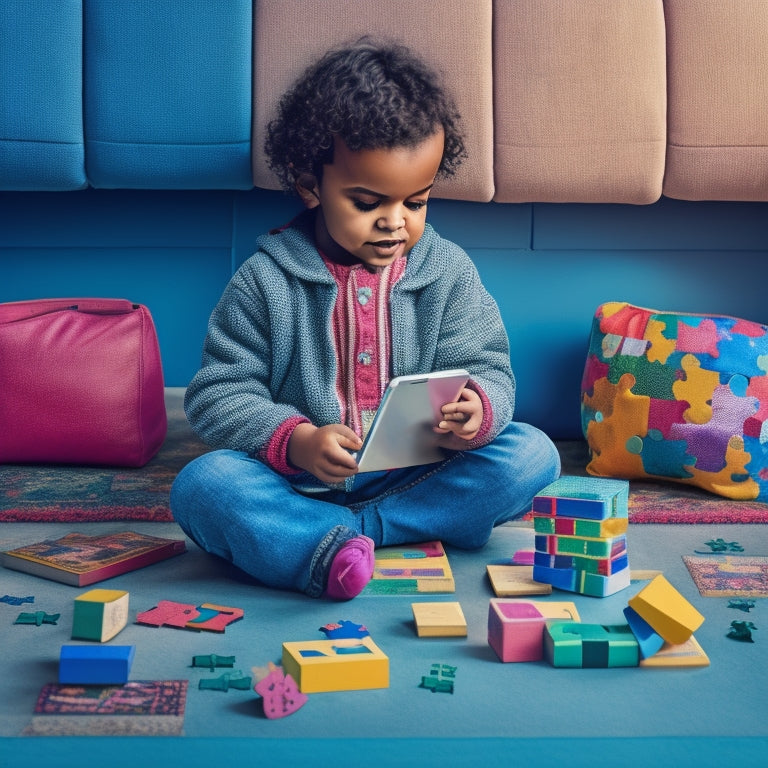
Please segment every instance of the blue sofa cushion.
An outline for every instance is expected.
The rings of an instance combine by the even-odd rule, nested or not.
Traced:
[[[86,169],[90,185],[102,188],[250,189],[253,185],[250,160],[252,28],[252,0],[229,0],[222,4],[207,0],[187,0],[183,3],[163,3],[152,0],[89,0],[85,7],[85,91]]]
[[[86,186],[83,137],[82,66],[82,0],[45,0],[35,3],[24,0],[4,0],[0,5],[0,189],[30,191],[65,191],[81,189]]]

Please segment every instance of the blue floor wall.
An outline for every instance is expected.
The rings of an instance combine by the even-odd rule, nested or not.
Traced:
[[[469,252],[499,304],[510,336],[513,362],[518,381],[518,419],[536,424],[556,438],[578,437],[580,382],[592,314],[603,301],[623,300],[657,309],[729,314],[768,324],[768,203],[684,202],[664,198],[650,206],[554,204],[503,205],[432,200],[428,218],[441,234],[457,242]],[[64,193],[0,193],[0,301],[67,295],[118,296],[148,305],[157,325],[167,386],[185,386],[196,370],[208,316],[233,271],[251,254],[256,236],[286,221],[298,211],[296,200],[274,191],[143,191],[90,189]]]

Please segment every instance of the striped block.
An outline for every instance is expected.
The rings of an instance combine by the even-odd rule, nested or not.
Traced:
[[[555,568],[533,565],[533,577],[535,581],[549,584],[555,588],[580,594],[597,597],[605,597],[617,593],[630,585],[630,569],[627,567],[620,571],[609,576],[605,576],[575,569]]]
[[[540,552],[534,553],[534,564],[550,568],[572,569],[608,576],[623,570],[628,567],[628,555],[625,551],[612,558],[594,558],[566,555],[551,555]]]
[[[564,535],[570,535],[593,538],[611,538],[625,533],[628,529],[628,518],[610,518],[603,520],[589,520],[577,518],[554,517],[540,514],[533,514],[534,531],[538,533]]]
[[[628,518],[629,481],[601,478],[573,476],[562,476],[535,495],[532,504],[532,511],[538,514],[551,516],[600,520],[615,518]]]
[[[613,558],[626,551],[626,534],[611,538],[592,538],[572,536],[548,535],[534,535],[534,547],[537,552],[542,552],[552,555],[576,555],[594,558]]]

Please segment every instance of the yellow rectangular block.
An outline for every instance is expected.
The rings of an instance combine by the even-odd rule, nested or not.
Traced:
[[[704,621],[704,616],[675,589],[663,575],[658,575],[636,595],[628,600],[628,605],[633,609],[667,642],[673,644],[684,644]]]
[[[467,623],[459,602],[417,602],[411,604],[418,637],[438,637],[467,636]]]
[[[335,639],[283,643],[282,664],[284,672],[291,675],[302,693],[310,693],[385,688],[389,687],[389,659],[376,645],[369,636],[358,639]]]

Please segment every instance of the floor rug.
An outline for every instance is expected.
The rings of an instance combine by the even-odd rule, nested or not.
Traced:
[[[207,450],[206,446],[194,435],[183,413],[183,389],[167,389],[168,434],[160,452],[142,468],[83,467],[54,465],[0,465],[0,522],[55,522],[134,521],[172,522],[169,501],[171,484],[181,468],[194,458]]]
[[[170,487],[180,469],[208,448],[193,433],[183,413],[183,388],[167,389],[168,435],[159,453],[144,467],[135,469],[89,467],[0,465],[0,522],[172,521],[169,504]],[[670,524],[731,524],[768,522],[768,504],[729,500],[693,487],[671,482],[630,481],[629,516],[631,523]],[[586,442],[575,440],[558,442],[563,474],[585,475],[588,458]]]
[[[737,524],[768,522],[768,504],[756,502],[730,500],[691,486],[673,482],[631,480],[630,485],[629,508],[629,521],[635,524]],[[587,476],[586,466],[589,461],[588,447],[584,441],[564,441],[557,444],[561,457],[563,474]]]

